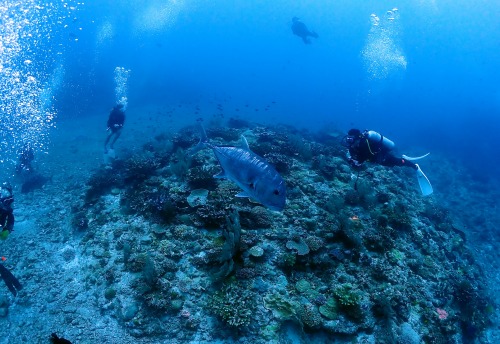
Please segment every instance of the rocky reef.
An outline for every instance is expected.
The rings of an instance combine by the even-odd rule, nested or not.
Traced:
[[[140,150],[94,172],[88,181],[85,194],[74,209],[71,223],[73,235],[79,238],[82,252],[88,257],[85,280],[87,287],[96,289],[102,314],[111,316],[134,337],[205,342],[227,340],[255,343],[332,340],[362,343],[463,343],[482,339],[495,305],[485,289],[486,278],[467,245],[467,235],[455,225],[449,211],[433,197],[421,198],[412,170],[367,165],[358,175],[345,161],[338,133],[307,133],[286,126],[266,127],[253,125],[239,128],[206,128],[212,144],[238,145],[240,135],[245,135],[252,150],[272,163],[285,179],[288,189],[287,206],[283,212],[273,212],[248,200],[234,197],[240,190],[231,181],[214,179],[218,164],[210,148],[190,157],[187,150],[197,143],[196,129],[189,127],[172,136],[159,136]]]

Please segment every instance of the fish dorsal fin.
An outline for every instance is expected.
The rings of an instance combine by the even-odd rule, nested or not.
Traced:
[[[241,138],[240,140],[241,144],[241,148],[245,150],[250,151],[250,149],[246,138],[242,135],[241,134]]]
[[[226,173],[225,172],[223,168],[219,173],[213,176],[214,178],[221,179],[226,179],[227,177]]]

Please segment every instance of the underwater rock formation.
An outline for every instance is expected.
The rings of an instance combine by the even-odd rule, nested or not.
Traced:
[[[339,334],[353,340],[361,334],[371,333],[380,342],[445,342],[450,337],[479,338],[489,325],[489,313],[493,304],[485,290],[485,277],[467,246],[463,231],[457,230],[449,216],[432,198],[422,198],[407,171],[373,166],[359,177],[358,188],[354,188],[353,172],[345,162],[339,143],[327,136],[300,133],[288,127],[265,127],[254,125],[250,127],[208,129],[208,134],[218,143],[233,144],[244,131],[254,151],[274,164],[285,180],[289,191],[287,205],[282,213],[273,212],[247,200],[233,197],[239,190],[226,181],[211,178],[218,167],[210,152],[203,152],[189,161],[184,152],[197,143],[197,132],[190,127],[170,137],[172,149],[163,156],[150,144],[147,151],[118,162],[109,170],[98,170],[89,180],[84,209],[74,214],[73,225],[75,233],[85,232],[82,242],[98,260],[95,273],[107,276],[106,281],[95,286],[102,289],[102,299],[116,304],[112,309],[103,309],[103,314],[115,314],[122,308],[122,326],[134,336],[160,339],[175,336],[178,341],[227,339],[233,336],[246,336],[257,344],[286,338],[290,326],[298,330],[306,340],[319,333],[332,339]]]

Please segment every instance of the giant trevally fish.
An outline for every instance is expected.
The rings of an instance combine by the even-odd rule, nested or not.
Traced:
[[[286,202],[286,186],[284,181],[281,176],[272,165],[263,158],[251,151],[244,136],[241,136],[241,147],[223,146],[217,146],[209,143],[206,133],[203,127],[200,124],[200,131],[201,137],[199,143],[190,153],[194,154],[205,147],[211,148],[220,164],[222,171],[214,176],[216,178],[224,178],[232,181],[238,185],[243,191],[237,194],[236,197],[247,197],[260,203],[269,209],[280,211],[284,209]]]

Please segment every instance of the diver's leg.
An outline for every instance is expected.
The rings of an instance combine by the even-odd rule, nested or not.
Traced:
[[[4,281],[6,285],[13,295],[15,296],[17,295],[17,291],[15,287],[19,286],[18,291],[22,288],[19,282],[13,275],[9,270],[2,265],[0,265],[0,275]]]
[[[410,167],[414,169],[417,169],[417,165],[412,162],[403,158],[394,156],[389,154],[384,157],[384,158],[380,163],[381,165],[389,167],[400,166]]]
[[[114,144],[120,136],[121,134],[121,129],[119,129],[119,130],[115,132],[115,136],[110,145],[110,149],[114,149]]]
[[[105,155],[108,151],[107,146],[110,140],[112,135],[113,135],[113,134],[112,130],[107,137],[105,141],[104,148]]]

